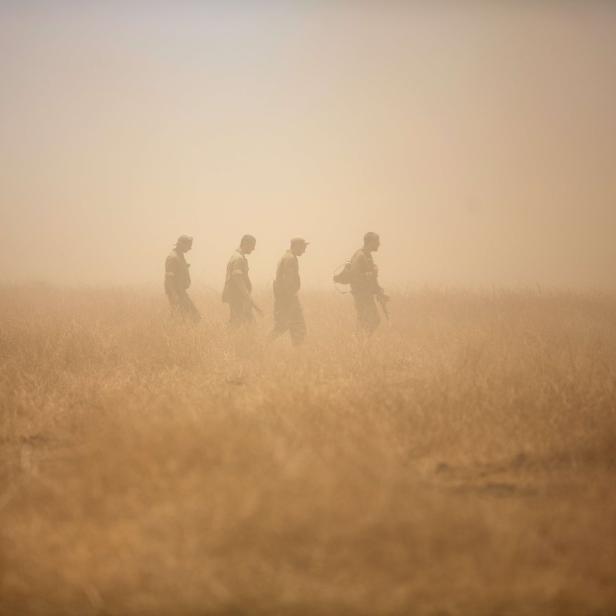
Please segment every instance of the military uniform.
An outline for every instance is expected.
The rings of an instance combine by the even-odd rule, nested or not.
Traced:
[[[227,265],[225,283],[222,298],[224,302],[229,304],[230,308],[230,316],[229,327],[234,330],[244,324],[251,323],[254,321],[253,306],[250,296],[252,289],[252,285],[249,276],[249,270],[247,258],[240,250],[236,250],[230,259]]]
[[[189,265],[185,259],[184,253],[176,247],[170,253],[166,259],[165,264],[165,278],[164,283],[165,291],[171,307],[172,314],[184,318],[188,318],[194,321],[198,321],[200,317],[199,313],[187,293],[187,291],[191,284],[191,280],[189,270]]]
[[[358,328],[372,334],[380,324],[380,317],[376,301],[377,296],[384,294],[383,290],[378,283],[378,269],[374,262],[370,251],[364,248],[355,251],[350,263],[350,276],[351,292],[353,296],[358,320]]]
[[[274,328],[271,334],[271,338],[275,338],[289,331],[294,345],[302,344],[306,334],[306,328],[302,308],[297,295],[301,285],[299,273],[298,257],[289,249],[281,259],[278,265],[273,288],[274,292]]]

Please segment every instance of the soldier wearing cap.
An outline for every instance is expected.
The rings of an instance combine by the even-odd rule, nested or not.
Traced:
[[[365,234],[363,247],[356,251],[350,262],[350,278],[351,292],[353,296],[358,320],[358,329],[372,335],[381,322],[376,302],[378,301],[385,311],[385,305],[389,299],[378,282],[378,269],[373,259],[372,253],[378,251],[380,244],[380,236],[372,231]]]
[[[191,280],[189,270],[190,265],[186,262],[185,255],[192,247],[193,238],[187,235],[183,235],[178,238],[175,246],[166,259],[165,264],[165,276],[164,285],[171,309],[172,315],[178,317],[196,322],[200,321],[200,315],[189,296],[187,291],[191,284]]]
[[[230,308],[230,315],[229,326],[232,330],[253,322],[254,318],[253,309],[262,314],[261,310],[251,298],[252,286],[249,276],[248,260],[245,256],[252,253],[256,246],[256,238],[251,235],[244,235],[241,240],[239,248],[232,255],[227,265],[225,283],[222,298],[223,302],[228,303]]]
[[[302,238],[293,238],[288,249],[279,261],[273,286],[274,298],[274,327],[270,335],[271,341],[289,331],[294,347],[300,345],[304,340],[306,333],[306,328],[301,304],[297,295],[301,285],[299,273],[298,257],[304,254],[308,243]]]

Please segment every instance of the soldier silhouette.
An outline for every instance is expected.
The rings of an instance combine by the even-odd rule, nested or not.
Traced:
[[[279,261],[273,286],[274,298],[274,327],[270,335],[270,340],[274,340],[288,331],[294,346],[298,346],[304,341],[306,330],[302,307],[299,300],[298,295],[301,286],[298,257],[304,254],[308,243],[303,238],[293,238],[290,243],[290,247]]]
[[[373,232],[367,232],[364,237],[363,247],[357,250],[350,261],[348,275],[357,315],[358,330],[371,335],[378,327],[380,320],[377,301],[381,306],[387,316],[386,304],[390,300],[378,282],[378,269],[371,254],[379,250],[380,244],[380,236]]]
[[[222,296],[222,300],[230,306],[229,328],[234,331],[243,326],[252,324],[254,320],[253,310],[262,316],[262,312],[252,299],[252,284],[250,280],[248,261],[246,256],[252,253],[256,246],[256,238],[251,235],[244,235],[241,240],[239,248],[234,252],[227,264],[225,282]]]
[[[192,248],[193,238],[183,234],[178,239],[175,246],[167,257],[165,263],[165,272],[164,287],[170,305],[172,316],[184,320],[189,320],[196,323],[201,319],[200,314],[188,295],[187,291],[191,284],[191,279],[189,269],[190,265],[186,262],[185,255]]]

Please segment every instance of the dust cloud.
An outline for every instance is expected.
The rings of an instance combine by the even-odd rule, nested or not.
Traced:
[[[616,491],[616,296],[614,292],[616,208],[616,9],[614,3],[583,2],[63,2],[0,2],[0,615],[285,614],[335,615],[616,614]]]
[[[359,246],[365,230],[378,230],[384,242],[378,258],[384,286],[547,286],[563,288],[614,288],[616,208],[616,182],[611,168],[616,157],[616,10],[607,3],[450,3],[366,4],[195,3],[101,4],[6,2],[0,9],[0,136],[0,278],[3,282],[38,281],[102,284],[161,284],[163,258],[180,233],[196,238],[191,256],[194,285],[220,290],[226,261],[243,233],[254,233],[259,243],[250,263],[254,282],[262,285],[272,280],[275,264],[292,236],[303,236],[313,242],[301,265],[305,287],[328,287],[333,270]]]

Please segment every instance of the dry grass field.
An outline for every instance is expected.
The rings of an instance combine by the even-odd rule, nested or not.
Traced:
[[[225,309],[216,294],[205,290],[192,296],[205,316],[198,328],[170,323],[164,298],[156,291],[123,289],[67,289],[6,286],[0,290],[0,614],[5,615],[293,614],[530,615],[608,615],[616,612],[616,298],[610,296],[513,292],[478,293],[426,291],[393,296],[390,319],[370,342],[355,340],[351,300],[333,293],[305,293],[304,302],[309,328],[308,344],[296,353],[284,339],[269,347],[263,342],[272,317],[259,322],[250,358],[239,362],[225,330]],[[260,300],[272,312],[267,295]]]

